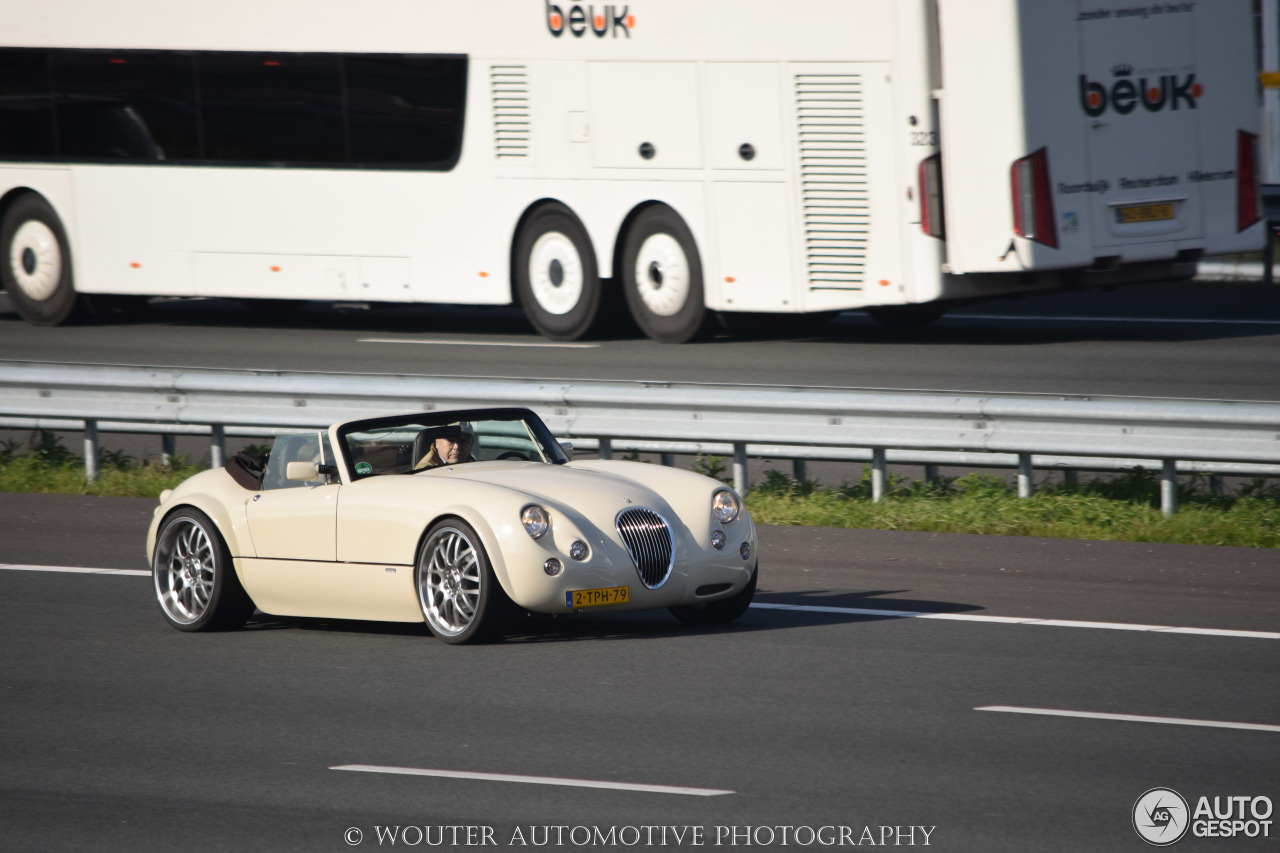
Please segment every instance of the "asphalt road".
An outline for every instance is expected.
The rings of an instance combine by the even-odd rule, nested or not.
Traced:
[[[340,310],[315,302],[294,313],[267,314],[228,300],[153,302],[148,319],[140,322],[100,322],[52,329],[31,327],[12,314],[0,313],[0,358],[68,362],[251,368],[340,372],[573,379],[585,378],[813,385],[849,387],[1271,400],[1280,398],[1280,287],[1181,282],[992,302],[961,308],[929,328],[907,331],[885,330],[860,314],[847,314],[825,325],[799,330],[768,323],[764,331],[723,336],[706,343],[670,347],[633,336],[558,346],[534,334],[518,310],[422,306]]]
[[[699,827],[704,847],[781,847],[781,827],[848,826],[852,841],[908,839],[949,851],[1147,850],[1131,825],[1132,804],[1148,789],[1167,785],[1189,799],[1248,795],[1280,800],[1280,732],[974,710],[991,705],[1280,726],[1280,638],[974,621],[999,615],[1274,633],[1280,592],[1280,551],[880,532],[763,528],[761,603],[952,614],[962,621],[755,608],[725,630],[691,630],[662,613],[529,618],[504,644],[471,648],[441,645],[419,627],[257,617],[243,631],[185,635],[162,623],[145,576],[0,571],[0,850],[174,851],[387,849],[378,828],[401,827],[397,848],[450,824],[491,829],[497,847],[508,847],[518,827],[531,848],[548,826],[565,826],[557,849],[689,849]],[[143,569],[142,538],[153,501],[0,494],[0,563]],[[355,764],[731,790],[718,796],[332,770]],[[591,833],[639,826],[675,827],[638,845],[578,844]],[[1183,838],[1176,850],[1270,850],[1280,832],[1273,823],[1270,840]],[[353,827],[364,835],[355,849],[343,837]]]

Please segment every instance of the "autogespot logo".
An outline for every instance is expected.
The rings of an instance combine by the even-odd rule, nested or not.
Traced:
[[[1173,789],[1158,787],[1147,791],[1133,804],[1132,821],[1135,830],[1143,840],[1155,846],[1168,846],[1178,841],[1186,834],[1189,824],[1189,814],[1186,800]]]

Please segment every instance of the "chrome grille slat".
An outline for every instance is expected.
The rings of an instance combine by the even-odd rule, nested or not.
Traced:
[[[664,518],[652,509],[641,507],[630,507],[618,513],[615,523],[620,536],[627,548],[641,580],[647,588],[655,589],[661,586],[669,577],[673,564],[674,543],[670,527]]]

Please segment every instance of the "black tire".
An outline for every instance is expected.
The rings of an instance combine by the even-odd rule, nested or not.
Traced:
[[[58,216],[43,197],[30,193],[18,198],[6,212],[0,224],[0,280],[16,311],[29,323],[40,326],[55,326],[79,318],[81,302],[74,288],[74,279],[68,241]]]
[[[604,299],[594,251],[584,226],[568,208],[558,203],[548,203],[537,208],[521,226],[513,246],[512,263],[512,279],[517,299],[529,321],[543,335],[554,340],[568,341],[578,339],[588,334],[600,320]]]
[[[706,310],[700,256],[691,232],[678,213],[664,205],[654,205],[643,210],[629,227],[624,239],[619,271],[628,308],[635,322],[648,337],[666,343],[685,343],[702,337],[709,331],[713,315]]]
[[[419,549],[414,576],[420,607],[428,627],[437,638],[449,644],[483,643],[499,638],[509,621],[513,606],[497,580],[480,538],[472,527],[459,518],[447,518],[438,522],[430,528]],[[475,557],[469,562],[465,556],[468,552]]]
[[[868,316],[878,324],[891,329],[907,329],[923,327],[937,321],[946,313],[947,306],[934,303],[903,306],[885,306],[865,309]]]
[[[685,605],[668,608],[674,617],[685,623],[695,625],[705,625],[722,624],[734,621],[746,612],[752,601],[756,590],[759,571],[758,564],[747,585],[737,593],[727,598],[701,604]]]
[[[177,510],[166,519],[158,534],[152,560],[153,586],[161,612],[169,624],[181,631],[190,632],[235,629],[242,626],[256,608],[241,585],[224,539],[208,516],[190,507]]]

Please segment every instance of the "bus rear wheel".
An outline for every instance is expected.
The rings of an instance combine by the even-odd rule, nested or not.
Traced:
[[[28,194],[17,199],[7,211],[0,224],[0,280],[15,309],[27,321],[38,326],[55,326],[66,322],[76,315],[80,300],[74,288],[71,261],[64,229],[57,215],[45,199],[35,194]]]
[[[517,298],[526,316],[539,333],[551,339],[566,341],[579,339],[591,330],[599,317],[602,301],[602,289],[593,248],[583,225],[567,207],[558,203],[550,203],[537,208],[522,225],[517,236],[513,254],[513,283]]]
[[[642,331],[651,338],[666,343],[684,343],[703,336],[708,330],[711,317],[705,306],[700,257],[691,232],[678,213],[664,205],[656,205],[641,211],[626,233],[621,257],[620,270],[627,303],[632,316]]]

